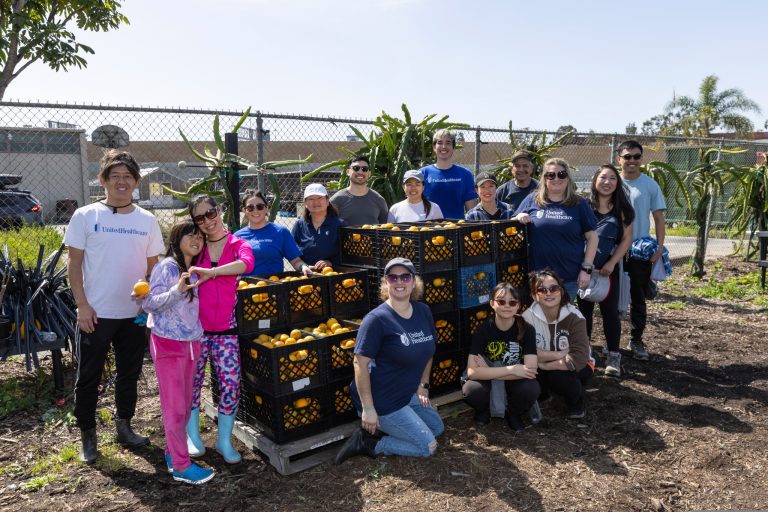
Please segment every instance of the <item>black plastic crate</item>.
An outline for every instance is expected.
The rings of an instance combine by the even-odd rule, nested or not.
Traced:
[[[328,280],[329,308],[331,316],[340,316],[360,312],[367,312],[370,308],[370,293],[369,270],[351,267],[334,267],[335,271],[340,273],[336,275],[324,276]]]
[[[240,279],[240,283],[246,282],[249,286],[242,288],[238,284],[236,312],[239,334],[251,334],[265,329],[278,328],[286,325],[285,311],[281,306],[285,301],[283,288],[268,279],[255,277],[244,277]],[[267,283],[263,286],[252,286],[261,282]]]
[[[329,316],[328,297],[328,291],[329,281],[323,276],[312,276],[305,279],[302,272],[291,271],[274,274],[268,277],[256,276],[265,279],[275,277],[282,279],[289,277],[294,277],[299,279],[287,282],[272,281],[272,285],[280,289],[282,305],[284,309],[285,324],[290,326],[323,318]]]
[[[466,222],[458,225],[459,255],[459,264],[463,267],[491,263],[494,257],[493,250],[493,231],[491,225],[485,222],[481,223],[477,222]]]
[[[522,302],[520,312],[524,311],[531,303],[531,299],[530,295],[527,259],[503,261],[497,262],[497,282],[508,282],[517,288],[519,294]]]
[[[528,230],[527,226],[519,222],[510,220],[499,220],[491,223],[494,238],[495,260],[524,259],[528,257]]]
[[[268,438],[279,444],[304,438],[328,430],[331,411],[327,394],[327,389],[323,387],[302,390],[281,396],[274,396],[246,384],[241,391],[241,407],[244,411],[243,415],[246,423],[256,426]]]
[[[327,382],[326,369],[326,343],[319,339],[271,348],[255,341],[259,337],[240,336],[242,381],[247,382],[256,388],[277,396],[322,385]],[[285,329],[274,329],[259,334],[271,337],[277,334],[291,334]]]
[[[344,265],[362,265],[374,267],[377,265],[377,259],[375,253],[376,238],[377,234],[376,230],[370,228],[348,227],[344,227],[340,229],[341,250],[341,260]]]
[[[326,386],[327,394],[330,407],[329,422],[331,427],[351,422],[358,419],[357,411],[353,403],[350,390],[351,378],[332,381]]]
[[[429,305],[433,314],[455,310],[458,302],[457,293],[458,279],[456,270],[447,270],[438,272],[426,273],[421,276],[424,282],[424,295],[421,300]]]
[[[378,231],[376,251],[378,258],[378,266],[383,269],[388,261],[397,257],[402,257],[411,260],[419,274],[436,271],[449,270],[456,268],[458,264],[458,256],[457,229],[437,229],[425,223],[398,224],[397,229],[382,229]],[[418,227],[420,230],[408,230],[412,227]]]
[[[458,312],[454,310],[449,312],[433,314],[435,325],[435,329],[437,334],[436,347],[436,352],[443,352],[457,350],[460,345],[460,321]]]
[[[458,294],[458,305],[461,309],[487,303],[490,299],[490,295],[496,283],[496,266],[491,263],[486,264],[459,268],[458,273],[459,277]]]
[[[461,336],[460,345],[462,349],[468,348],[475,333],[482,322],[493,316],[493,311],[488,304],[468,308],[460,309],[459,312],[461,320]]]
[[[327,381],[331,381],[346,378],[351,378],[354,372],[353,366],[354,350],[357,335],[358,325],[344,320],[339,320],[341,326],[351,329],[348,332],[323,336],[312,331],[312,326],[305,327],[302,331],[306,334],[314,336],[324,345]]]
[[[462,351],[457,350],[434,355],[430,376],[430,395],[434,397],[443,394],[460,389],[461,385],[460,379],[462,370],[464,368],[466,361],[462,356]]]

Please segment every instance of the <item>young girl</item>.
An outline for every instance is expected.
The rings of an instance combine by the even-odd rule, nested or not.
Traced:
[[[165,257],[152,271],[150,281],[150,294],[143,299],[143,309],[149,313],[147,325],[151,330],[150,352],[154,361],[157,376],[163,422],[166,436],[166,462],[174,480],[196,485],[207,482],[214,477],[214,472],[191,463],[187,447],[185,427],[190,415],[193,379],[200,350],[200,340],[203,334],[202,326],[198,317],[199,303],[194,279],[188,271],[203,248],[203,236],[192,222],[173,225],[169,237],[169,246]]]
[[[467,380],[463,387],[464,398],[475,410],[475,421],[480,424],[488,424],[492,415],[499,416],[503,414],[509,426],[516,431],[524,430],[522,416],[535,404],[540,392],[540,386],[536,379],[537,371],[537,354],[535,333],[518,314],[520,307],[520,297],[513,284],[501,282],[492,290],[490,305],[496,314],[479,326],[470,345],[467,367]]]
[[[535,303],[521,315],[535,330],[538,360],[538,373],[537,378],[541,386],[541,396],[548,397],[550,392],[563,396],[568,409],[567,418],[579,419],[585,416],[583,387],[592,376],[594,369],[594,361],[591,357],[589,341],[587,336],[585,319],[573,304],[565,288],[563,280],[552,270],[546,269],[531,273],[530,288]]]
[[[610,291],[607,297],[599,303],[608,353],[605,370],[606,375],[619,378],[621,373],[621,355],[619,348],[621,333],[621,324],[618,311],[619,294],[619,264],[632,243],[632,229],[634,217],[634,211],[625,192],[622,179],[616,168],[610,164],[604,164],[593,176],[589,202],[597,218],[598,247],[594,262],[595,271],[604,276],[610,276]],[[578,298],[578,308],[586,319],[587,333],[590,340],[592,333],[594,302]]]

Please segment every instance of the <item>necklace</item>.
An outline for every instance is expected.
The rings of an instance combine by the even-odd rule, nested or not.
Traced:
[[[124,208],[132,205],[132,202],[129,202],[128,204],[120,206],[111,205],[107,203],[105,202],[107,201],[102,201],[101,203],[110,208],[112,208],[113,212],[113,214],[117,214],[117,210],[121,208]]]
[[[215,243],[220,241],[226,238],[229,234],[230,233],[226,232],[225,235],[218,239],[214,240],[208,240],[208,243]]]

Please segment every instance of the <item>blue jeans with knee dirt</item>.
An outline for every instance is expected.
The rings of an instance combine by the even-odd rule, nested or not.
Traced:
[[[414,393],[408,405],[396,411],[379,417],[379,430],[387,434],[380,439],[376,446],[375,451],[376,455],[397,455],[419,457],[428,457],[435,452],[437,444],[436,438],[444,432],[444,425],[436,409],[431,406],[423,407],[419,401],[418,396]]]

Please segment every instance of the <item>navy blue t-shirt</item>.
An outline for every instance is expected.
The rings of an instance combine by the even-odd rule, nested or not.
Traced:
[[[426,304],[412,301],[413,313],[410,319],[401,318],[387,303],[381,304],[364,317],[357,335],[355,353],[371,358],[369,369],[374,407],[379,415],[386,415],[407,406],[418,387],[427,362],[434,356],[437,336],[431,311]],[[362,407],[354,380],[350,387],[353,400],[357,409],[361,411]]]
[[[312,266],[320,260],[327,260],[336,265],[340,263],[340,251],[339,228],[344,226],[345,222],[337,216],[328,215],[324,220],[319,230],[315,230],[314,225],[303,218],[297,220],[291,231],[293,237],[302,255],[302,260]]]
[[[587,201],[580,197],[577,204],[569,207],[563,206],[561,202],[552,202],[546,206],[539,207],[534,200],[535,195],[528,195],[514,214],[528,213],[532,219],[528,227],[529,241],[530,270],[541,270],[547,267],[552,268],[566,283],[577,280],[584,257],[585,243],[584,233],[596,230],[597,220]]]

